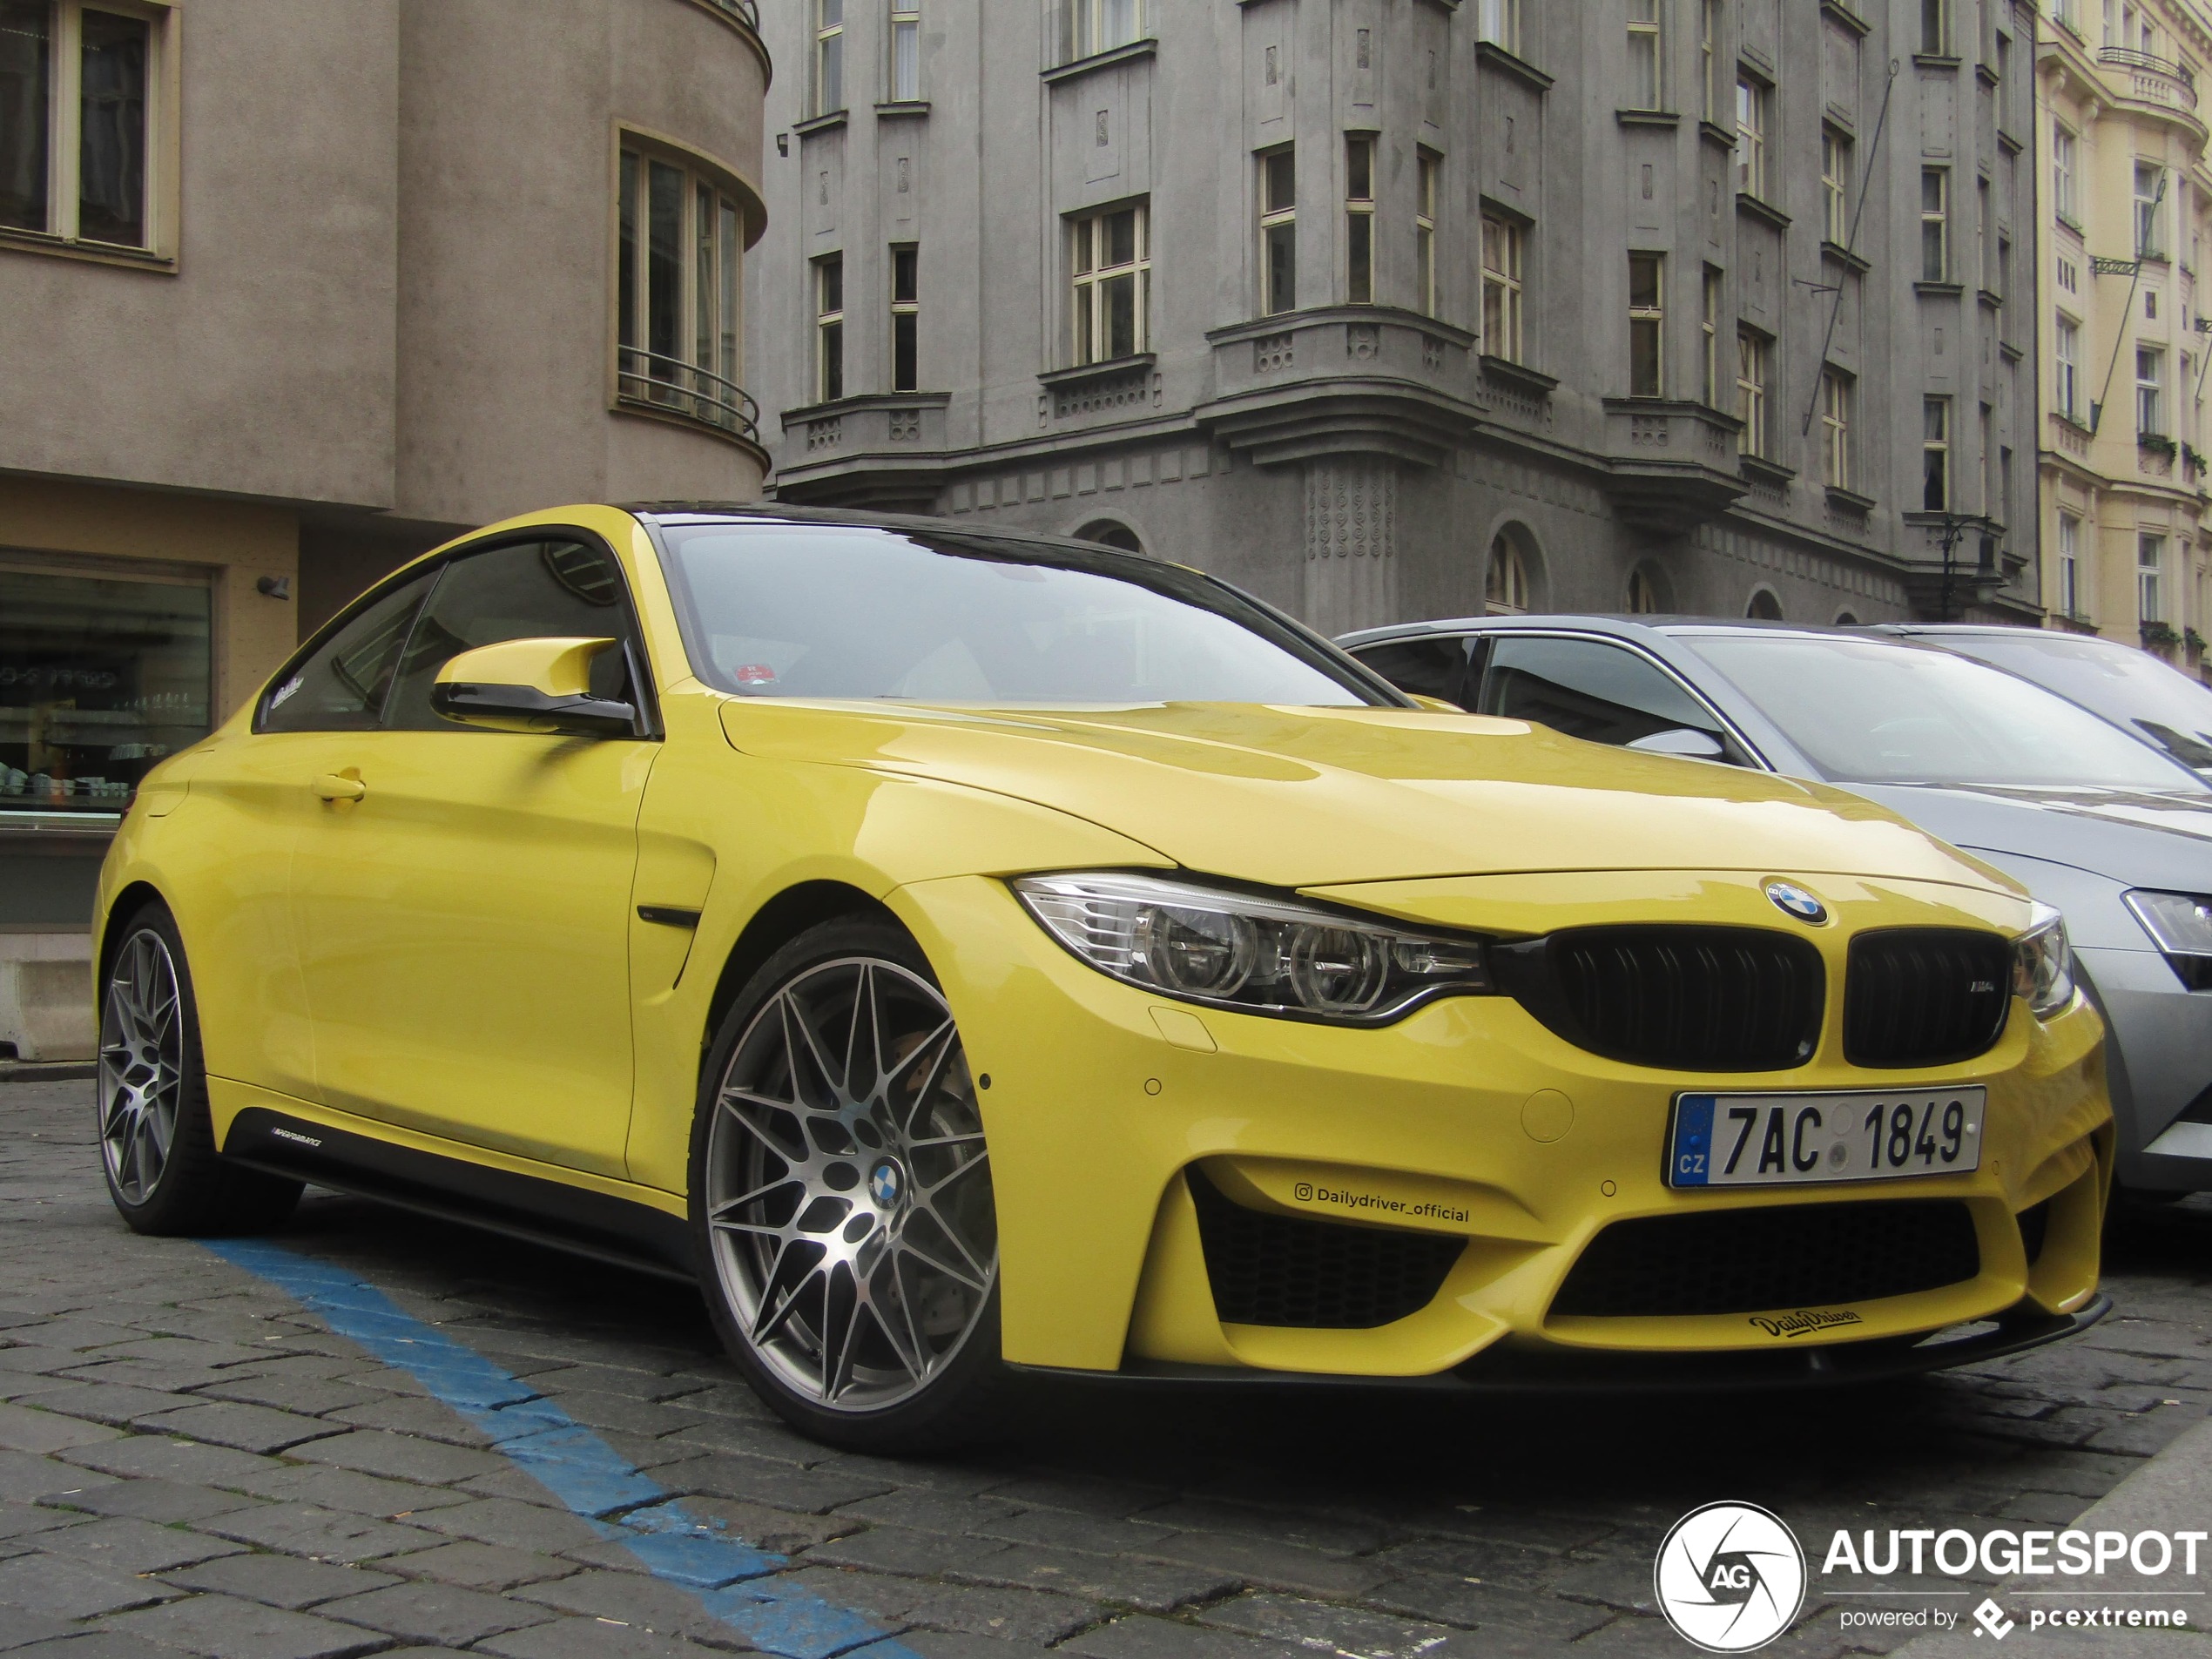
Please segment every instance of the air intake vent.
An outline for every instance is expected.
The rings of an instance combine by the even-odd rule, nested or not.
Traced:
[[[1791,1069],[1810,1060],[1819,1040],[1824,991],[1824,960],[1811,941],[1770,929],[1685,927],[1622,927],[1569,930],[1527,943],[1501,948],[1494,957],[1502,986],[1551,1030],[1578,1047],[1610,1058],[1647,1066],[1696,1071],[1757,1071]]]
[[[1432,1302],[1466,1244],[1463,1239],[1419,1232],[1386,1231],[1264,1213],[1245,1209],[1226,1197],[1196,1167],[1187,1170],[1217,1316],[1225,1323],[1308,1328],[1374,1328],[1408,1316]]]
[[[1905,1200],[1841,1203],[1704,1212],[1620,1221],[1603,1229],[1578,1259],[1551,1306],[1553,1315],[1591,1317],[1689,1317],[1817,1308],[1920,1292],[1972,1279],[1981,1271],[1978,1240],[1969,1209],[1957,1201]]]
[[[1853,939],[1848,960],[1844,1023],[1844,1057],[1854,1066],[1880,1068],[1936,1066],[1972,1059],[1993,1048],[2004,1029],[2012,995],[2012,946],[2000,936],[1973,931],[1933,928],[1883,930]]]

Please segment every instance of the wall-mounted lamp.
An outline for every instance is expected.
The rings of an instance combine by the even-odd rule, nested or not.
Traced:
[[[289,601],[291,597],[291,577],[287,576],[273,576],[264,575],[257,580],[256,590],[261,595],[280,601]]]
[[[779,132],[776,137],[776,146],[779,157],[789,157],[789,132]]]

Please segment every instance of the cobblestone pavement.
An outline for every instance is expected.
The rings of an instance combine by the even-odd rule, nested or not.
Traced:
[[[2128,1224],[2114,1248],[2117,1314],[2084,1339],[1976,1371],[1871,1391],[1764,1401],[1488,1402],[1361,1394],[1140,1394],[1085,1386],[1035,1390],[995,1449],[925,1465],[835,1453],[792,1434],[757,1404],[718,1354],[699,1305],[684,1290],[341,1198],[313,1196],[280,1242],[387,1290],[398,1305],[521,1378],[690,1507],[792,1561],[792,1575],[833,1604],[861,1610],[924,1659],[1015,1659],[1048,1648],[1086,1659],[1288,1659],[1296,1650],[1385,1658],[1690,1652],[1651,1613],[1650,1562],[1665,1527],[1692,1506],[1726,1496],[1768,1504],[1812,1541],[1835,1527],[2067,1523],[2212,1406],[2212,1205],[2199,1199]],[[98,1176],[85,1082],[0,1084],[0,1652],[75,1659],[322,1659],[462,1650],[516,1659],[707,1655],[745,1640],[574,1514],[406,1372],[380,1366],[273,1288],[189,1242],[137,1239],[111,1213]],[[1799,1628],[1770,1651],[1799,1659],[1846,1650],[1831,1600],[1816,1589]]]

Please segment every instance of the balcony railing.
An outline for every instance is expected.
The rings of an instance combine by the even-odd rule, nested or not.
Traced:
[[[626,346],[618,347],[618,395],[624,401],[644,404],[682,415],[758,443],[758,407],[754,400],[733,382],[711,370],[670,356]]]
[[[706,0],[707,3],[738,20],[758,35],[759,28],[757,0]]]
[[[2186,104],[2192,111],[2197,106],[2197,91],[2195,75],[2186,66],[2155,55],[2129,48],[2107,46],[2099,50],[2100,63],[2132,71],[2133,95],[2149,102]]]

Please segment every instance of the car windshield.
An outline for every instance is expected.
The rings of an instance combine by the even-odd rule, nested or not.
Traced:
[[[2024,676],[2114,720],[2134,726],[2191,767],[2212,768],[2212,690],[2141,651],[2111,641],[2057,632],[2023,629],[2000,635],[1938,636],[1936,643]]]
[[[2116,727],[2034,685],[1979,663],[1934,649],[1856,638],[1744,632],[1684,635],[1683,641],[1725,674],[1828,779],[1842,783],[1968,785],[2097,788],[2183,793],[2207,793],[2200,780]]]
[[[756,697],[908,699],[931,703],[1116,706],[1188,701],[1354,706],[1390,701],[1332,653],[1229,589],[1192,570],[1128,554],[950,534],[940,537],[870,526],[719,523],[660,526],[691,653],[703,678],[725,691]]]

